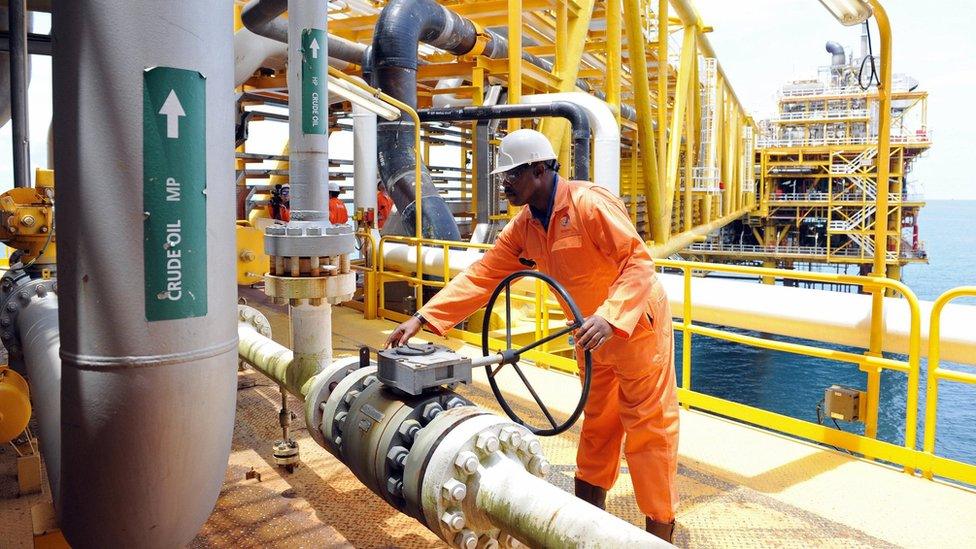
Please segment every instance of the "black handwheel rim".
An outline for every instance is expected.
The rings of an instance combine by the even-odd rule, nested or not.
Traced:
[[[504,397],[494,377],[506,362],[493,371],[491,365],[485,365],[490,387],[498,403],[509,418],[539,436],[550,436],[557,435],[571,428],[583,413],[589,394],[592,375],[592,359],[590,350],[585,350],[584,355],[584,376],[580,399],[571,415],[562,424],[556,424],[551,414],[517,364],[517,358],[512,364],[521,379],[552,426],[548,428],[536,427],[519,416]],[[510,307],[509,288],[511,283],[520,278],[535,278],[543,281],[559,295],[568,307],[575,321],[574,325],[564,330],[560,330],[560,334],[578,328],[582,321],[582,314],[568,292],[556,281],[547,275],[536,271],[523,270],[510,274],[498,284],[487,303],[482,328],[482,350],[484,357],[490,354],[488,333],[490,325],[491,311],[502,291],[506,291],[507,319],[510,318]],[[506,330],[506,342],[510,342],[511,324],[507,321]],[[516,356],[527,349],[535,347],[540,342],[535,342],[520,349]]]

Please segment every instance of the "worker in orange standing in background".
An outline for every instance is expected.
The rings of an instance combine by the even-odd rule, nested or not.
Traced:
[[[331,224],[342,224],[347,223],[349,218],[347,209],[343,201],[338,198],[341,191],[337,183],[329,181],[329,219]]]
[[[290,221],[290,208],[289,187],[277,183],[271,191],[270,199],[267,208],[268,215],[273,219],[286,222]]]
[[[581,362],[583,349],[592,350],[593,367],[590,393],[585,409],[577,461],[575,495],[598,507],[605,508],[606,494],[618,478],[622,443],[639,507],[646,516],[646,530],[668,541],[672,540],[677,499],[676,485],[678,430],[678,413],[671,315],[666,295],[654,272],[650,253],[637,233],[621,201],[601,187],[585,182],[568,181],[558,177],[556,156],[549,141],[539,132],[522,128],[502,139],[495,174],[502,174],[504,192],[511,205],[526,205],[499,235],[493,248],[486,251],[482,259],[455,278],[408,321],[399,325],[387,339],[387,345],[403,345],[426,324],[440,335],[484,305],[493,289],[506,275],[523,268],[523,262],[530,262],[562,284],[577,303],[584,319],[575,334],[577,360]]]
[[[390,215],[394,204],[392,199],[387,192],[386,183],[381,180],[377,184],[377,228],[382,229]]]

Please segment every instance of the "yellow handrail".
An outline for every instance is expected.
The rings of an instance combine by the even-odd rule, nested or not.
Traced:
[[[924,431],[923,452],[934,459],[936,438],[938,394],[938,384],[940,380],[946,380],[976,385],[976,374],[943,369],[940,365],[941,316],[944,308],[949,302],[960,297],[976,297],[976,286],[964,286],[947,291],[938,297],[932,306],[929,329],[929,343]],[[927,478],[933,478],[935,473],[945,474],[943,470],[946,465],[955,469],[967,465],[959,462],[945,463],[954,460],[936,459],[926,461],[922,474]],[[976,482],[976,467],[970,472],[970,483]]]
[[[938,379],[976,384],[976,374],[939,369],[939,316],[946,302],[961,296],[976,296],[976,286],[955,289],[941,296],[933,308],[929,339],[930,370],[926,398],[924,451],[916,449],[921,349],[920,305],[917,298],[907,286],[895,280],[877,277],[666,260],[656,260],[657,267],[681,270],[683,277],[683,301],[680,321],[674,327],[682,332],[682,381],[678,396],[682,406],[714,413],[900,465],[911,475],[920,470],[929,479],[934,475],[976,485],[976,465],[934,455],[935,423]],[[755,347],[842,362],[852,363],[878,371],[886,369],[907,374],[907,386],[904,439],[903,445],[885,442],[871,437],[841,430],[696,392],[692,388],[692,334],[725,340]],[[868,291],[890,291],[902,294],[911,313],[908,358],[901,359],[837,350],[805,343],[795,343],[752,336],[694,324],[692,320],[694,311],[692,276],[695,271],[730,272],[757,276],[797,279],[826,283],[860,285]],[[489,249],[490,245],[385,235],[379,241],[377,274],[380,281],[380,316],[397,320],[405,318],[403,314],[383,308],[383,280],[402,280],[418,286],[442,287],[451,279],[449,249]],[[399,243],[418,246],[421,250],[440,248],[445,257],[442,281],[423,280],[422,275],[387,271],[384,262],[383,251],[385,243]],[[550,308],[557,303],[536,291],[534,296],[513,295],[513,299],[535,303],[536,336],[548,330]],[[545,347],[535,350],[524,358],[571,373],[577,372],[575,358],[549,353]],[[449,335],[474,345],[480,345],[480,333],[452,330]],[[418,253],[413,266],[415,271],[422,272],[422,254]],[[502,348],[506,342],[490,339],[491,348]]]

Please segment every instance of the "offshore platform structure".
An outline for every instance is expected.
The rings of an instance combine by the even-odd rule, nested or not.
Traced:
[[[909,263],[927,263],[927,255],[919,234],[919,211],[924,205],[918,184],[907,179],[915,162],[931,145],[931,133],[927,125],[927,92],[918,89],[918,82],[907,75],[894,74],[891,95],[891,148],[887,215],[878,211],[878,166],[879,100],[875,79],[877,60],[872,56],[867,31],[863,32],[860,56],[846,53],[840,43],[828,42],[825,49],[831,54],[831,64],[820,68],[817,78],[789,82],[779,91],[776,115],[759,123],[761,130],[756,157],[759,207],[744,218],[681,252],[683,256],[704,258],[711,261],[755,263],[768,267],[823,269],[817,265],[836,264],[839,272],[857,264],[861,275],[869,271],[876,252],[874,238],[876,223],[882,223],[887,229],[885,260],[887,276],[899,280],[902,267]]]

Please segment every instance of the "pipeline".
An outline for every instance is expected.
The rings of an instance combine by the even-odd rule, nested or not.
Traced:
[[[245,28],[252,33],[282,44],[288,44],[288,24],[287,19],[280,17],[288,8],[288,0],[254,0],[243,7],[241,14],[241,20]],[[328,35],[328,52],[331,65],[335,59],[349,64],[362,65],[367,46],[332,35]],[[337,66],[341,69],[346,67]]]
[[[650,534],[581,500],[543,480],[552,472],[538,439],[528,429],[480,408],[453,391],[439,386],[414,396],[384,385],[375,363],[361,364],[358,357],[340,359],[299,386],[281,366],[290,351],[266,337],[268,322],[258,310],[241,305],[239,357],[305,401],[305,418],[311,438],[350,468],[363,484],[394,508],[418,520],[447,543],[467,549],[479,547],[613,547],[672,547]]]
[[[422,122],[440,122],[492,120],[514,118],[560,117],[566,119],[570,122],[572,129],[574,169],[574,178],[578,180],[590,180],[590,124],[584,109],[577,105],[566,101],[555,101],[550,103],[535,105],[504,105],[475,107],[435,108],[417,112]]]
[[[27,34],[28,18],[26,7],[26,0],[11,0],[8,4],[7,12],[9,25],[9,59],[10,105],[13,151],[13,165],[14,187],[27,187],[31,185],[30,173],[28,110],[27,98],[29,77]]]
[[[61,378],[34,385],[36,394],[60,395],[59,428],[42,427],[41,438],[48,440],[48,472],[58,471],[54,478],[55,506],[62,531],[72,547],[176,547],[191,541],[211,513],[220,490],[230,451],[236,401],[235,286],[223,283],[235,267],[234,247],[233,98],[232,3],[179,0],[163,3],[150,0],[77,0],[54,3],[52,24],[58,38],[53,59],[55,139],[57,144],[58,200],[67,206],[56,209],[58,252]],[[197,272],[204,277],[191,302],[173,301],[186,308],[164,322],[146,319],[158,301],[159,272],[152,272],[142,258],[165,251],[148,243],[160,235],[158,218],[181,220],[182,242],[204,257]],[[167,121],[148,90],[152,71],[163,71],[186,112],[179,119],[179,138],[168,138]],[[153,209],[147,218],[144,202],[152,180],[160,175],[179,179],[184,200],[173,209]],[[181,139],[198,138],[192,152],[168,168],[150,161],[144,142],[178,147]],[[195,199],[203,211],[193,216],[184,208]],[[160,103],[168,89],[159,84]]]

